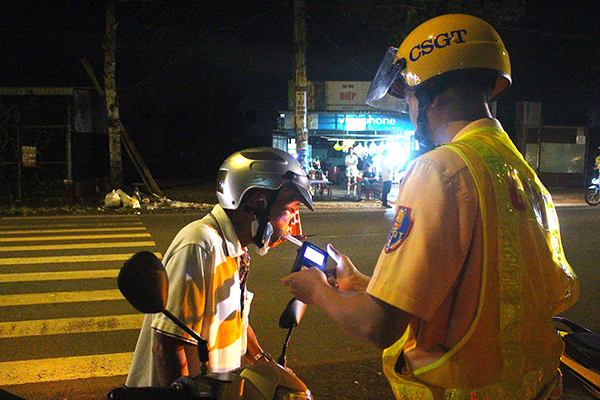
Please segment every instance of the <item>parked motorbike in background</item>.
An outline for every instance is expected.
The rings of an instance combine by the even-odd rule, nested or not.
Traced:
[[[111,390],[108,395],[108,400],[150,400],[154,399],[171,400],[190,400],[195,399],[230,400],[312,400],[312,395],[304,383],[285,366],[286,362],[285,353],[293,330],[298,324],[306,308],[305,304],[293,299],[288,303],[279,320],[280,327],[288,330],[282,352],[277,362],[265,362],[246,366],[227,373],[207,373],[207,368],[209,351],[206,340],[188,327],[166,309],[168,294],[168,279],[166,271],[158,258],[151,252],[139,252],[126,261],[119,273],[118,280],[119,289],[132,306],[143,313],[152,314],[161,312],[198,341],[198,353],[201,364],[201,372],[198,376],[178,378],[169,388],[150,387],[134,388],[123,386]]]
[[[598,177],[594,178],[593,177],[591,184],[587,189],[585,193],[585,200],[587,204],[591,206],[595,206],[599,204],[600,202],[600,195],[599,178]]]

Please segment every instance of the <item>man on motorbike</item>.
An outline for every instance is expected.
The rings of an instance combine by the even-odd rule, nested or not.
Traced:
[[[552,316],[569,308],[578,299],[578,280],[563,255],[557,216],[549,194],[492,115],[488,104],[507,90],[511,83],[509,55],[496,31],[488,23],[469,15],[444,15],[423,23],[408,35],[398,50],[391,48],[371,86],[367,102],[371,104],[387,95],[406,99],[417,140],[426,152],[410,164],[399,189],[394,220],[371,279],[358,271],[347,257],[328,245],[328,252],[337,263],[337,288],[328,284],[325,275],[314,267],[284,277],[283,283],[301,301],[321,307],[344,332],[383,348],[383,368],[397,399],[543,399],[556,394],[560,386],[559,359],[564,345],[552,326]]]
[[[243,361],[254,363],[271,358],[261,348],[248,322],[248,314],[252,294],[245,289],[249,263],[246,246],[254,243],[262,256],[270,248],[282,242],[294,223],[299,223],[295,217],[301,203],[313,210],[309,179],[299,163],[286,152],[273,148],[264,147],[243,150],[228,157],[221,166],[217,178],[217,195],[219,203],[203,218],[187,225],[175,237],[162,260],[169,276],[169,292],[167,309],[207,341],[209,350],[209,372],[226,372],[241,366]],[[169,386],[177,377],[198,374],[201,368],[196,347],[197,341],[162,314],[146,315],[139,337],[126,385],[130,387]]]

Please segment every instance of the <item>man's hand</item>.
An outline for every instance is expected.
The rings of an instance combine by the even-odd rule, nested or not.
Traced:
[[[327,244],[327,251],[332,260],[336,262],[336,276],[337,286],[340,290],[347,291],[365,291],[370,279],[370,278],[360,272],[346,255],[339,253],[331,244]]]
[[[178,378],[182,376],[195,375],[200,372],[200,365],[197,354],[197,347],[177,338],[165,335],[152,329],[152,334],[154,338],[152,348],[152,352],[158,375],[159,386],[164,387],[168,387]]]

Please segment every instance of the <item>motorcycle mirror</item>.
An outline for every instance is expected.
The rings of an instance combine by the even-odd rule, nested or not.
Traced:
[[[168,295],[168,277],[166,271],[161,262],[153,253],[147,251],[143,251],[135,254],[128,260],[123,265],[119,273],[117,282],[119,290],[134,308],[143,313],[150,314],[159,313],[165,311]]]
[[[295,298],[292,298],[288,303],[285,308],[280,317],[279,322],[279,326],[285,329],[289,329],[293,328],[298,325],[303,316],[307,306],[306,304],[301,302]]]

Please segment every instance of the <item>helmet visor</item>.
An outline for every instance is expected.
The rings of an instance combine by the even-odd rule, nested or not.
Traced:
[[[310,181],[306,175],[299,175],[289,171],[283,176],[290,181],[285,183],[292,184],[296,188],[300,195],[300,199],[302,203],[308,207],[312,211],[314,211],[314,207],[311,194],[309,190],[310,186]]]
[[[404,58],[397,58],[398,48],[390,47],[387,51],[381,64],[371,84],[366,97],[366,104],[376,108],[397,111],[407,111],[406,103],[401,93],[397,93],[393,88],[393,84],[399,79],[401,79],[401,74],[406,67],[406,62]],[[403,87],[403,85],[396,84],[395,86]]]

